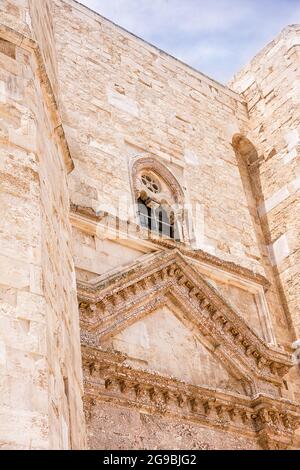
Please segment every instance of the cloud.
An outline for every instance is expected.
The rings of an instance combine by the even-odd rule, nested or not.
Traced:
[[[164,32],[173,31],[190,34],[219,31],[232,27],[249,15],[251,2],[247,0],[243,3],[238,0],[211,0],[209,1],[199,0],[113,0],[109,1],[105,0],[84,0],[81,2],[110,19],[114,20],[117,18],[119,22],[123,27],[133,29],[147,35],[163,34]]]
[[[222,59],[227,60],[231,55],[231,51],[227,48],[218,44],[211,42],[211,43],[204,41],[194,42],[189,48],[184,44],[176,48],[176,57],[187,64],[197,66],[201,68],[201,64],[212,62]]]
[[[216,79],[225,82],[249,60],[287,24],[300,22],[300,9],[299,0],[146,0],[80,0],[82,3],[123,27],[153,44]]]

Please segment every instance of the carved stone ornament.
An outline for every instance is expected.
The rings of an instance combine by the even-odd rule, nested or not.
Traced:
[[[300,425],[300,410],[299,406],[286,400],[267,396],[262,394],[257,395],[253,398],[232,393],[192,385],[160,374],[134,368],[123,363],[126,358],[123,354],[82,345],[83,359],[86,415],[88,420],[91,418],[95,404],[102,401],[131,408],[135,408],[154,414],[159,414],[171,416],[184,420],[189,420],[209,427],[258,439],[259,444],[265,449],[287,449],[292,445],[294,432]]]
[[[155,253],[114,275],[109,275],[87,282],[78,281],[78,289],[86,388],[86,395],[95,399],[110,400],[130,406],[153,408],[158,412],[178,415],[184,419],[196,420],[211,426],[229,430],[238,429],[242,433],[256,436],[265,449],[291,445],[294,431],[300,424],[300,406],[281,398],[278,393],[278,387],[282,386],[282,378],[293,364],[291,355],[266,343],[252,331],[243,319],[201,275],[187,262],[178,249]],[[127,355],[101,350],[101,341],[115,334],[162,306],[172,302],[188,322],[214,346],[214,355],[231,373],[245,384],[245,396],[226,391],[212,390],[184,383],[179,380],[142,370],[137,370],[123,363]]]
[[[163,179],[173,194],[174,202],[180,205],[184,204],[184,195],[180,185],[175,177],[168,168],[153,157],[149,156],[140,158],[133,163],[132,170],[132,178],[134,193],[136,198],[138,198],[141,190],[144,185],[139,177],[139,175],[143,176],[144,174],[147,175],[147,172],[154,174]],[[151,191],[152,195],[156,194]]]
[[[200,249],[194,250],[190,249],[185,243],[169,239],[161,239],[153,233],[149,238],[153,244],[165,249],[174,250],[175,248],[181,252],[181,254],[193,259],[204,262],[209,265],[223,269],[228,272],[233,273],[248,280],[252,280],[257,283],[261,284],[266,291],[271,285],[266,277],[245,267],[237,264],[231,261],[227,261]],[[98,226],[116,226],[116,234],[125,233],[130,239],[136,239],[142,229],[139,225],[121,219],[106,212],[96,212],[93,208],[71,204],[71,218],[72,224],[80,228],[85,227],[90,227],[92,231],[95,230],[95,224]],[[179,209],[176,213],[176,220],[183,213]]]

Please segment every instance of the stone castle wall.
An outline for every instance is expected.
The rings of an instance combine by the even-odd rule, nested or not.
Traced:
[[[147,155],[164,164],[179,180],[192,219],[191,244],[230,266],[241,266],[267,278],[271,285],[265,289],[237,276],[211,271],[194,261],[195,265],[240,313],[258,335],[263,337],[259,310],[268,311],[279,351],[292,351],[290,343],[299,336],[299,201],[299,98],[299,31],[297,27],[288,28],[235,78],[230,88],[225,87],[118,27],[72,0],[11,0],[1,2],[0,49],[0,108],[1,188],[0,356],[1,370],[0,419],[0,448],[86,448],[86,438],[83,402],[82,372],[76,280],[88,282],[139,262],[140,258],[165,248],[138,240],[128,242],[103,235],[97,223],[101,211],[117,214],[123,222],[137,223],[132,186],[132,166],[138,156]],[[101,402],[95,407],[86,405],[88,445],[93,448],[259,448],[256,437],[238,436],[184,421]],[[258,160],[249,165],[235,153],[232,143],[233,134],[245,134],[257,148]],[[145,359],[130,332],[109,340],[102,346],[133,354],[137,362]],[[278,395],[299,401],[299,372],[295,366],[285,377],[285,387],[278,386]],[[200,347],[208,383],[212,383],[217,366],[213,367]],[[92,221],[70,212],[70,203],[94,215]],[[197,205],[203,218],[204,235],[199,229]],[[162,315],[156,327],[168,325],[167,315]],[[190,352],[194,339],[189,339],[186,353]],[[181,355],[186,346],[182,343],[177,347]],[[170,346],[176,343],[167,330]]]
[[[231,86],[245,98],[248,107],[250,128],[248,136],[257,148],[259,160],[250,170],[259,214],[277,281],[290,326],[294,330],[295,338],[299,338],[299,293],[300,285],[299,270],[300,256],[299,233],[300,228],[299,199],[300,192],[299,137],[299,121],[300,91],[299,86],[300,44],[300,26],[291,26],[283,30],[279,37],[263,49],[231,82]]]
[[[259,450],[260,446],[254,440],[219,430],[214,430],[199,426],[195,423],[190,423],[183,421],[177,421],[173,419],[126,409],[119,406],[112,406],[105,403],[101,403],[94,412],[91,420],[88,424],[89,436],[89,443],[92,449],[151,449],[168,450],[172,449],[176,450],[180,449],[193,450]]]
[[[64,127],[70,146],[75,168],[70,177],[71,199],[74,204],[90,207],[97,211],[106,210],[117,213],[125,220],[129,217],[125,210],[133,203],[130,175],[132,163],[137,155],[150,154],[168,166],[174,173],[185,190],[186,201],[194,208],[194,227],[196,223],[195,206],[199,206],[204,222],[204,235],[200,235],[197,246],[224,259],[272,276],[268,250],[262,234],[251,189],[241,178],[241,171],[231,144],[232,136],[238,132],[248,133],[250,127],[245,102],[235,93],[126,32],[116,27],[100,16],[73,2],[57,1],[53,21],[61,88]],[[273,323],[281,343],[289,344],[291,339],[276,288],[272,286],[267,294],[270,307],[273,313]]]
[[[136,155],[149,154],[166,164],[175,174],[185,190],[187,203],[203,205],[205,225],[205,234],[200,246],[222,257],[256,269],[261,269],[254,230],[231,142],[232,135],[247,126],[247,117],[245,105],[238,95],[151,46],[118,28],[99,16],[72,2],[57,2],[53,19],[64,112],[63,119],[76,168],[71,176],[71,196],[74,203],[92,207],[96,210],[118,207],[119,198],[127,198],[128,203],[133,203],[130,179],[130,167]]]
[[[34,42],[2,26],[1,38],[1,153],[1,333],[1,448],[82,448],[85,444],[84,424],[82,406],[82,382],[78,316],[74,265],[70,246],[69,199],[66,176],[67,170],[64,158],[64,147],[58,131],[60,124],[50,86],[41,58]],[[27,26],[20,21],[28,18],[28,5],[23,2],[9,2],[8,14],[17,21],[6,21],[6,25],[27,33]]]

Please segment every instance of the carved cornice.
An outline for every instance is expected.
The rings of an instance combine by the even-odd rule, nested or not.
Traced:
[[[205,263],[222,269],[225,271],[235,274],[244,278],[255,282],[262,285],[266,289],[270,288],[270,283],[267,278],[260,274],[254,272],[249,269],[242,266],[238,265],[233,262],[224,260],[218,257],[204,251],[200,249],[193,250],[189,249],[185,246],[176,246],[176,242],[169,240],[160,240],[154,239],[153,242],[159,246],[166,248],[175,248],[179,249],[182,254],[190,258],[201,261],[205,262]]]
[[[74,165],[61,121],[56,100],[45,66],[41,52],[37,42],[21,33],[14,30],[5,25],[0,24],[0,37],[32,53],[35,57],[37,64],[37,74],[50,115],[52,119],[54,136],[60,148],[67,173],[69,173],[73,170]]]
[[[214,428],[236,433],[258,439],[261,446],[267,449],[287,448],[292,446],[294,432],[300,425],[300,409],[298,405],[287,400],[261,395],[252,398],[232,393],[195,386],[157,373],[134,368],[124,363],[127,355],[82,345],[85,389],[85,407],[88,420],[92,416],[94,407],[98,400],[121,405],[131,408],[143,409],[154,414],[160,414],[191,421]]]
[[[224,260],[200,249],[195,250],[189,249],[185,243],[172,240],[168,238],[160,237],[154,233],[146,231],[147,238],[154,246],[171,250],[179,250],[183,255],[205,263],[212,266],[219,268],[227,272],[232,273],[261,285],[267,290],[270,286],[270,282],[263,275],[256,273],[245,267],[238,265],[233,262]],[[126,234],[130,240],[134,240],[139,238],[143,233],[141,226],[132,222],[125,221],[104,211],[96,212],[93,208],[81,206],[71,203],[71,215],[73,223],[75,223],[76,216],[82,217],[83,221],[89,222],[90,221],[94,224],[105,224],[109,227],[113,227],[122,234]]]
[[[151,256],[142,262],[134,264],[132,268],[114,275],[103,278],[98,281],[78,282],[78,293],[82,328],[97,345],[102,338],[115,334],[122,329],[161,306],[171,301],[178,306],[182,316],[210,341],[216,355],[238,374],[238,370],[248,382],[260,381],[260,385],[255,384],[253,391],[262,389],[264,381],[280,385],[283,377],[293,364],[291,355],[281,350],[269,346],[247,325],[243,319],[199,273],[188,263],[177,249],[170,252],[161,252]]]

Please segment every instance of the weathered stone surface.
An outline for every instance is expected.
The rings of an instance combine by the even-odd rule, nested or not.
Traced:
[[[262,157],[257,167],[251,168],[255,195],[258,205],[258,211],[265,236],[269,245],[272,263],[276,266],[276,273],[277,283],[282,285],[282,294],[285,298],[285,309],[288,319],[295,331],[296,336],[299,337],[299,302],[295,300],[299,294],[300,284],[300,274],[295,275],[294,267],[299,265],[300,246],[298,237],[300,216],[299,211],[299,186],[298,182],[299,168],[299,95],[296,84],[299,80],[299,55],[298,46],[300,30],[299,26],[289,26],[259,54],[252,60],[248,66],[235,77],[231,84],[235,90],[242,93],[248,105],[249,113],[249,135],[255,143],[258,153]],[[253,102],[254,90],[252,86],[248,86],[244,80],[251,75],[256,88],[260,90],[260,97]]]
[[[125,409],[119,406],[114,405],[113,408],[105,403],[101,403],[99,407],[94,407],[93,414],[88,424],[88,428],[90,437],[90,444],[92,448],[99,449],[167,449],[207,450],[224,449],[256,450],[260,448],[258,444],[235,434],[231,434],[227,432],[215,430],[205,427],[200,427],[194,424],[188,424],[183,421],[174,421],[174,419],[136,410]]]
[[[29,37],[31,19],[35,22],[33,10],[30,19],[27,1],[0,2],[6,14],[2,16],[0,33],[2,41],[0,50],[1,78],[5,84],[0,110],[3,133],[1,137],[1,233],[0,237],[1,253],[1,305],[0,309],[1,337],[1,422],[0,439],[2,448],[81,448],[85,446],[85,439],[82,400],[82,382],[78,316],[72,255],[70,246],[71,230],[69,219],[69,198],[66,179],[67,169],[64,164],[64,149],[55,134],[57,126],[57,110],[53,109],[54,98],[37,45]],[[45,2],[40,2],[41,28],[47,29],[47,17],[44,10]],[[63,423],[68,431],[67,441],[63,442],[62,431]],[[34,33],[40,37],[38,26]],[[43,48],[42,38],[38,47]],[[52,64],[47,63],[48,70]]]
[[[299,162],[300,134],[299,121],[300,27],[288,27],[235,77],[228,88],[199,73],[72,0],[3,0],[0,6],[0,248],[0,449],[7,449],[152,448],[169,449],[269,449],[300,448],[300,374],[292,344],[298,344],[300,328]],[[155,212],[164,204],[172,208],[167,219],[174,233],[168,237],[159,236],[164,216],[158,217],[156,231],[140,225],[136,201]]]

